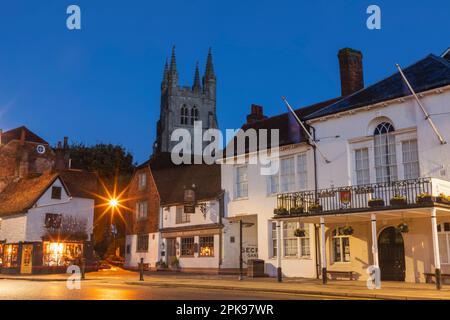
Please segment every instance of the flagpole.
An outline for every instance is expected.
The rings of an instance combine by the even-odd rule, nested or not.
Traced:
[[[428,121],[434,132],[438,138],[441,144],[446,144],[446,142],[438,130],[430,117],[430,116],[416,94],[408,80],[404,74],[399,64],[396,64],[397,69],[398,69],[401,76],[420,107],[425,115],[425,119]]]
[[[316,142],[310,133],[306,128],[302,121],[301,121],[293,109],[290,105],[285,97],[283,96],[282,98],[284,102],[290,111],[294,116],[296,120],[301,126],[309,138],[311,142],[318,151],[327,164],[328,163],[332,162],[330,161],[329,161],[321,151],[318,146]]]

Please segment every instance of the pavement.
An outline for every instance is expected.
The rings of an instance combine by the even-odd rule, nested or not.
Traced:
[[[120,284],[132,286],[145,286],[163,288],[186,288],[218,290],[228,290],[244,292],[252,292],[282,294],[313,295],[342,298],[413,300],[434,299],[450,300],[450,286],[444,286],[442,290],[436,290],[434,284],[394,282],[382,282],[382,289],[368,289],[365,281],[331,280],[324,286],[318,279],[285,278],[281,284],[273,278],[245,278],[240,282],[235,275],[206,275],[169,272],[147,272],[143,281],[139,281],[139,273],[132,271],[124,270],[119,267],[86,274],[86,282],[94,281],[105,284]],[[0,275],[0,279],[13,280],[42,281],[66,281],[69,274],[55,274],[53,275]]]

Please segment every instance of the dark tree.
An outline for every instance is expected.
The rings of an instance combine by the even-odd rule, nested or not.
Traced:
[[[133,158],[132,154],[123,147],[119,145],[105,144],[98,144],[91,146],[87,146],[81,143],[75,143],[70,146],[71,167],[74,169],[80,169],[92,172],[96,172],[103,183],[111,194],[116,186],[117,195],[127,188],[134,170]],[[94,222],[94,235],[95,249],[100,256],[104,257],[112,243],[111,224],[115,225],[118,232],[115,238],[120,239],[125,237],[125,226],[122,217],[116,215],[102,214],[104,207],[97,207]],[[108,199],[107,193],[100,183],[99,185],[98,194]],[[104,202],[103,198],[96,199],[96,204]],[[127,197],[125,192],[124,197]]]

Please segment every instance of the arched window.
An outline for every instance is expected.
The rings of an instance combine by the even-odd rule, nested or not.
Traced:
[[[181,116],[180,123],[183,125],[187,125],[188,123],[188,121],[189,111],[186,105],[183,105],[181,108]]]
[[[198,110],[196,106],[194,106],[191,110],[191,119],[190,124],[193,125],[194,125],[194,121],[198,121],[199,119],[199,114]]]
[[[391,123],[387,122],[382,122],[375,128],[374,133],[374,155],[375,159],[376,181],[379,182],[389,182],[397,180],[397,163],[396,159],[395,136],[393,135],[394,129]]]

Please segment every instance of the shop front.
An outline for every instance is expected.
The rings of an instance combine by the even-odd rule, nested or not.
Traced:
[[[93,252],[91,243],[87,241],[57,241],[46,240],[39,242],[0,243],[0,261],[1,273],[8,274],[29,274],[52,273],[65,273],[69,265],[80,265],[84,257],[85,261],[86,269],[88,271],[96,269],[93,259]]]

